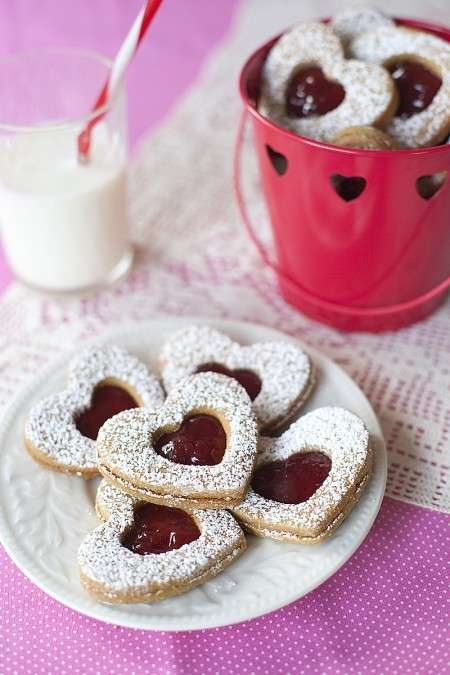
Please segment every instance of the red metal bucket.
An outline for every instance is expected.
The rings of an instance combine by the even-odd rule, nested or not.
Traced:
[[[381,151],[341,148],[298,136],[278,126],[258,113],[256,107],[262,65],[275,39],[260,48],[248,59],[241,72],[240,91],[245,107],[235,151],[235,188],[244,221],[265,262],[276,269],[281,292],[287,301],[312,318],[341,329],[377,331],[395,329],[423,318],[436,308],[450,286],[450,145],[390,151]],[[251,118],[263,189],[273,229],[276,263],[272,263],[272,256],[260,242],[251,223],[240,184],[240,164],[243,134],[247,113]],[[340,196],[335,189],[336,183],[350,177],[365,179],[365,187],[359,196],[348,201]],[[418,192],[418,178],[448,172],[439,190],[429,199]],[[398,20],[403,24],[431,32],[450,42],[450,29],[418,21]]]

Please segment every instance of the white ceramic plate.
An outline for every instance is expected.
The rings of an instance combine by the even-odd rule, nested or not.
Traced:
[[[96,525],[94,503],[97,480],[89,481],[47,470],[34,462],[24,449],[21,435],[27,411],[38,399],[65,386],[65,367],[72,354],[64,355],[32,379],[7,409],[0,427],[0,539],[10,556],[27,577],[48,594],[64,604],[82,613],[106,622],[143,629],[172,630],[198,629],[229,624],[256,617],[286,605],[312,591],[338,570],[357,549],[370,529],[379,509],[385,488],[387,457],[381,430],[370,404],[355,383],[335,364],[319,353],[308,349],[319,371],[318,384],[304,411],[324,405],[341,405],[362,416],[370,430],[375,459],[373,476],[359,503],[346,521],[331,538],[319,546],[291,545],[250,537],[248,548],[244,555],[218,577],[184,595],[151,605],[144,604],[116,606],[101,604],[89,598],[80,586],[76,563],[76,553],[82,537]],[[190,323],[210,323],[242,343],[290,338],[271,329],[241,322],[164,318],[120,328],[104,334],[99,341],[116,343],[130,350],[154,368],[162,342],[172,331]]]

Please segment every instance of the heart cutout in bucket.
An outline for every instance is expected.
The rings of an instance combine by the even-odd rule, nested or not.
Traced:
[[[447,178],[448,173],[446,170],[435,174],[420,176],[416,181],[416,189],[418,193],[423,199],[428,200],[436,194],[443,186]]]
[[[366,187],[367,182],[365,178],[358,176],[346,176],[339,174],[332,174],[330,177],[330,182],[333,188],[340,198],[346,201],[351,201],[357,198],[362,194]]]
[[[271,163],[275,170],[277,174],[281,176],[284,175],[287,170],[288,166],[288,160],[283,154],[276,151],[268,145],[266,145],[266,150]]]

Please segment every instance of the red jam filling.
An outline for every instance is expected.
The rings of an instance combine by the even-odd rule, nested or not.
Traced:
[[[399,105],[395,116],[405,119],[423,111],[429,106],[442,84],[442,80],[419,62],[406,60],[392,63],[387,67],[395,82],[399,96]]]
[[[253,371],[245,369],[238,369],[232,370],[218,363],[211,362],[201,365],[196,372],[214,372],[228,376],[236,380],[244,387],[252,401],[256,398],[260,391],[262,384],[260,379]]]
[[[292,118],[305,118],[324,115],[339,106],[342,102],[345,96],[345,90],[339,82],[328,80],[319,66],[312,65],[296,72],[289,83],[286,94],[286,107],[287,115]]]
[[[115,385],[100,385],[94,389],[90,407],[76,417],[75,422],[76,427],[83,436],[96,440],[100,428],[109,418],[122,411],[133,408],[138,407],[137,403],[129,393],[124,389]]]
[[[183,510],[149,503],[142,506],[135,513],[133,526],[127,531],[122,540],[122,545],[133,552],[142,555],[164,553],[179,548],[196,540],[200,535],[200,530],[191,516]]]
[[[162,434],[154,444],[154,448],[157,453],[175,463],[187,465],[215,465],[220,463],[224,455],[227,442],[226,434],[220,422],[216,417],[205,414],[197,414],[185,420],[176,431]]]
[[[331,459],[323,453],[318,451],[303,453],[297,453],[284,460],[275,461],[263,466],[255,473],[251,483],[254,491],[266,499],[288,504],[296,504],[307,501],[324,482],[331,470]]]

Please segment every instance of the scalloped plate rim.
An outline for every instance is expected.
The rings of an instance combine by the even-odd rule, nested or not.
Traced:
[[[356,384],[341,367],[312,347],[305,345],[298,339],[266,326],[252,322],[204,317],[172,317],[168,316],[127,323],[123,327],[109,328],[85,343],[95,343],[118,339],[147,326],[168,322],[182,327],[191,323],[210,324],[225,331],[234,332],[259,331],[264,334],[261,339],[282,339],[296,342],[310,354],[313,360],[336,370],[342,380],[358,391],[361,399],[370,409],[372,416],[372,427],[375,428],[377,440],[375,469],[371,479],[372,489],[376,487],[373,505],[347,551],[326,572],[304,584],[302,590],[291,589],[287,581],[284,594],[276,593],[272,601],[261,599],[251,607],[233,608],[231,612],[226,609],[204,616],[199,622],[198,617],[178,615],[145,617],[132,611],[134,605],[122,605],[120,614],[113,613],[114,606],[98,603],[85,595],[81,586],[79,594],[61,586],[52,579],[46,577],[15,540],[3,508],[4,492],[0,490],[0,541],[11,559],[26,577],[48,595],[62,604],[82,614],[109,624],[145,630],[181,631],[211,628],[239,623],[277,610],[301,598],[319,586],[336,573],[360,546],[372,527],[381,505],[385,489],[387,473],[387,453],[380,425],[370,403]],[[42,368],[19,390],[4,412],[0,426],[0,441],[1,445],[25,399],[29,398],[37,387],[57,370],[63,368],[79,348],[60,355]],[[365,494],[347,520],[356,519]],[[282,549],[287,545],[273,542]],[[175,330],[176,326],[169,329]]]

